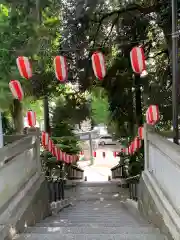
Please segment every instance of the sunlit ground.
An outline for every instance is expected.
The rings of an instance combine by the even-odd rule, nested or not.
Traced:
[[[79,164],[81,168],[83,168],[85,172],[84,171],[84,176],[87,176],[87,181],[94,182],[101,182],[106,181],[108,180],[108,176],[111,176],[111,172],[110,169],[117,164],[118,164],[119,160],[119,158],[113,156],[113,149],[109,148],[110,147],[106,147],[104,148],[100,148],[97,150],[96,151],[96,158],[94,158],[94,163],[92,166],[88,166],[90,162],[83,162]],[[103,158],[102,153],[103,152],[105,152],[105,158]]]

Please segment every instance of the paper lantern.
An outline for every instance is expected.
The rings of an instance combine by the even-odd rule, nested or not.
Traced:
[[[64,153],[64,162],[67,163],[68,163],[68,157],[66,153]]]
[[[53,143],[51,139],[49,139],[48,144],[48,148],[49,152],[52,152],[53,147]]]
[[[35,127],[36,125],[36,113],[33,111],[28,111],[27,114],[27,121],[29,126],[31,127]]]
[[[93,157],[96,157],[96,152],[94,150],[93,155]]]
[[[106,69],[104,55],[100,52],[95,52],[94,54],[93,52],[92,59],[92,66],[95,76],[100,80],[101,80],[105,77],[106,73]]]
[[[140,149],[142,145],[141,141],[142,140],[138,138],[140,137],[136,137],[134,140],[134,151],[136,151]]]
[[[19,81],[17,80],[11,80],[9,83],[9,87],[14,98],[19,100],[19,101],[23,100],[24,95],[23,90]]]
[[[51,152],[54,157],[56,157],[55,146],[53,142],[52,143],[52,148]]]
[[[60,81],[64,81],[67,80],[68,76],[67,64],[66,57],[62,56],[56,56],[54,59],[54,65],[56,78]]]
[[[68,165],[70,162],[70,155],[67,154],[66,157],[66,161]]]
[[[128,147],[128,151],[130,155],[133,155],[135,151],[135,146],[134,142],[131,142],[130,146]]]
[[[60,159],[60,150],[56,145],[54,148],[55,154],[57,161],[61,160]]]
[[[49,136],[49,134],[43,131],[41,136],[41,140],[42,144],[44,147],[48,146]]]
[[[132,68],[135,73],[140,74],[145,70],[146,70],[145,57],[144,52],[142,47],[135,47],[131,50],[130,54],[131,64]]]
[[[69,165],[70,161],[70,155],[68,153],[67,158],[67,162]]]
[[[16,60],[17,66],[20,74],[23,78],[28,79],[32,77],[32,68],[30,62],[28,58],[23,56],[19,56]]]
[[[153,105],[149,106],[149,107],[146,112],[146,119],[147,123],[151,125],[155,125],[160,119],[160,115],[158,106],[156,105]]]
[[[62,158],[62,162],[63,160],[65,163],[65,159],[66,155],[63,151],[61,154]]]
[[[144,138],[144,127],[142,126],[138,128],[138,136],[142,141]]]
[[[63,159],[63,153],[59,148],[59,158],[61,159],[58,159],[62,161]]]
[[[113,156],[116,157],[117,156],[117,152],[113,152]]]

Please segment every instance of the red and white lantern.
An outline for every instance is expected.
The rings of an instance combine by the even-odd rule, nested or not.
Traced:
[[[67,156],[67,162],[69,165],[70,161],[70,155],[69,154],[65,155]]]
[[[132,142],[131,143],[128,149],[130,155],[133,155],[135,151],[135,146],[134,141]]]
[[[67,80],[68,76],[68,71],[66,57],[62,56],[56,56],[54,59],[54,65],[56,78],[60,81],[64,81]]]
[[[145,56],[144,51],[142,47],[135,47],[131,50],[130,55],[131,63],[133,71],[138,74],[141,74],[145,69],[146,71]]]
[[[36,113],[33,111],[28,111],[27,114],[27,121],[29,126],[31,127],[35,127],[36,125]]]
[[[100,52],[95,52],[94,54],[93,52],[92,59],[92,67],[95,75],[99,80],[103,80],[104,76],[105,78],[106,72],[105,59],[103,54]]]
[[[17,80],[11,80],[9,83],[9,87],[14,98],[19,100],[19,101],[23,100],[24,95],[23,90],[19,81]]]
[[[56,146],[54,147],[55,153],[55,155],[58,162],[60,159],[60,149]]]
[[[70,163],[73,163],[73,157],[74,156],[70,155]]]
[[[17,66],[20,74],[23,78],[28,79],[32,77],[32,68],[30,62],[28,58],[23,56],[19,56],[16,60]]]
[[[68,163],[68,156],[65,152],[64,157],[64,162],[67,163]]]
[[[155,125],[160,119],[159,107],[156,105],[153,105],[149,106],[149,107],[146,112],[146,119],[147,123],[151,125]]]
[[[56,157],[55,146],[53,142],[52,145],[52,151],[51,152],[54,157]]]
[[[50,139],[49,138],[48,144],[48,148],[49,152],[52,152],[53,146],[53,141]]]
[[[70,155],[68,153],[67,158],[67,162],[69,165],[70,161]]]
[[[138,138],[140,137],[136,137],[134,140],[134,151],[136,151],[140,149],[142,145],[141,141],[142,140]]]
[[[96,151],[93,152],[93,157],[96,157]]]
[[[42,144],[44,147],[48,146],[49,136],[49,134],[43,131],[41,136],[41,140]]]
[[[139,139],[143,140],[144,138],[144,127],[142,126],[138,128],[138,135]]]
[[[75,158],[75,162],[79,161],[79,156],[76,155]]]

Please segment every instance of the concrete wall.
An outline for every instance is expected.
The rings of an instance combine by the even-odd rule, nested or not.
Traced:
[[[180,233],[180,195],[179,186],[178,182],[180,181],[180,147],[167,140],[156,133],[155,133],[153,129],[148,128],[145,125],[145,134],[144,138],[145,146],[145,169],[142,175],[139,187],[139,198],[138,203],[139,209],[144,216],[151,222],[161,229],[168,237],[168,239],[179,239]]]
[[[11,208],[11,211],[7,211],[1,214],[1,216],[0,225],[2,229],[0,231],[0,239],[8,240],[12,240],[14,235],[16,234],[24,231],[24,230],[27,226],[31,226],[43,219],[51,214],[49,202],[48,197],[48,190],[46,181],[45,181],[43,176],[40,177],[34,181],[33,179],[29,180],[31,181],[33,180],[33,187],[29,187],[28,189],[23,188],[14,198],[9,204],[9,208]],[[21,195],[25,196],[18,201],[17,201],[17,197]],[[18,203],[16,205],[15,202],[17,202]]]
[[[143,178],[141,178],[139,185],[139,196],[138,206],[139,210],[144,217],[151,223],[156,227],[160,229],[161,232],[165,234],[168,238],[168,240],[173,240],[172,236],[163,218],[163,213],[162,215],[161,211],[164,208],[161,206],[157,206],[157,202],[154,200],[154,196],[152,196]],[[159,201],[158,196],[156,196],[156,200]],[[161,209],[160,211],[159,209],[160,207]]]
[[[49,198],[48,189],[45,179],[41,172],[40,153],[39,155],[40,147],[40,140],[37,133],[37,135],[33,135],[25,137],[6,146],[0,150],[0,239],[11,239],[15,233],[21,232],[26,226],[35,224],[38,221],[50,214]]]

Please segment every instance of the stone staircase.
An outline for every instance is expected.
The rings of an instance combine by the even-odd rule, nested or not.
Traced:
[[[160,234],[159,230],[155,228],[142,219],[139,215],[134,216],[129,213],[122,202],[127,198],[127,194],[126,189],[122,189],[114,183],[105,182],[101,183],[91,183],[85,182],[79,184],[76,188],[71,197],[72,205],[64,209],[55,216],[48,217],[33,227],[28,227],[24,233],[16,236],[14,239],[19,240],[89,240],[158,240],[168,239],[166,237]]]

